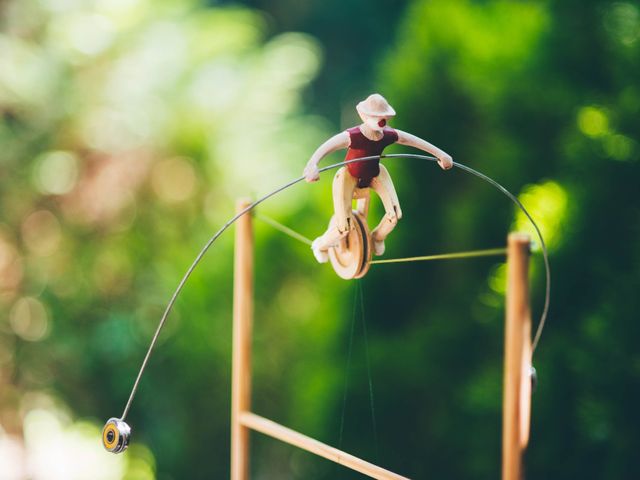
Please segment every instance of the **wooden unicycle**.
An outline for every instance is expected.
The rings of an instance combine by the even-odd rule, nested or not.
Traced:
[[[328,249],[330,262],[337,275],[344,279],[362,278],[368,272],[372,256],[373,244],[367,222],[367,218],[370,196],[368,187],[367,189],[355,189],[354,198],[357,202],[356,209],[352,211],[351,230],[337,245]],[[329,228],[333,228],[335,224],[335,216],[330,219]]]

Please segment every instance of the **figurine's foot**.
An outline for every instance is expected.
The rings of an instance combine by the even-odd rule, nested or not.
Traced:
[[[316,238],[312,243],[311,247],[314,255],[316,259],[319,263],[327,263],[329,259],[328,250],[322,250],[319,245],[320,238]]]
[[[376,256],[380,256],[384,254],[386,248],[385,245],[384,241],[377,241],[373,241],[374,252]]]

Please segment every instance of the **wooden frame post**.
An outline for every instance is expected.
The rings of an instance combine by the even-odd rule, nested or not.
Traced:
[[[232,367],[231,439],[231,480],[247,480],[249,476],[249,429],[241,423],[241,414],[250,410],[251,404],[251,358],[252,336],[253,306],[253,233],[251,212],[237,219],[236,226],[234,264],[233,342]],[[243,210],[251,203],[245,199],[238,201],[236,208],[237,213]]]
[[[508,237],[505,343],[503,409],[502,480],[521,480],[523,476],[522,456],[528,439],[531,380],[529,374],[531,351],[531,318],[529,298],[529,282],[528,277],[531,241],[528,235],[512,233]]]

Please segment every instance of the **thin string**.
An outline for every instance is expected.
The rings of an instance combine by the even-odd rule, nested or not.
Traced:
[[[356,319],[358,306],[360,307],[360,318],[362,326],[365,350],[368,384],[368,388],[374,445],[377,463],[380,458],[379,450],[378,431],[375,411],[374,396],[372,373],[365,313],[363,289],[361,280],[357,279],[355,282],[355,287],[351,322],[346,365],[341,417],[339,432],[338,446],[339,450],[342,446],[344,430],[346,409],[353,348]]]
[[[267,224],[292,238],[310,246],[312,245],[312,241],[308,238],[292,229],[286,226],[272,218],[260,213],[256,212],[254,214],[255,218]]]
[[[285,184],[251,203],[231,218],[207,241],[185,273],[171,297],[156,329],[146,353],[120,420],[125,420],[137,391],[139,384],[157,340],[179,294],[196,267],[213,244],[228,228],[240,218],[268,199],[303,181],[305,177],[301,176]],[[546,277],[545,304],[532,346],[532,355],[536,348],[547,318],[550,301],[550,268],[546,244],[536,223],[521,202],[512,194],[493,179],[463,164],[453,162],[454,166],[471,174],[491,184],[514,202],[527,217],[533,226],[539,238],[544,257]],[[362,157],[335,163],[319,169],[320,173],[356,162],[371,161],[387,158],[414,158],[434,162],[438,161],[435,157],[415,154],[387,154]]]
[[[345,418],[346,407],[348,392],[350,369],[353,346],[354,333],[356,320],[357,296],[359,282],[356,281],[356,287],[354,291],[353,305],[349,339],[346,365],[343,397],[341,417],[339,432],[338,449],[341,449],[343,437]]]
[[[380,457],[378,437],[378,432],[375,412],[374,403],[374,395],[370,356],[369,351],[368,337],[365,314],[364,303],[363,289],[361,280],[357,280],[359,294],[362,326],[363,332],[368,379],[370,407],[373,431],[375,452],[376,454],[376,463],[380,463]]]
[[[411,257],[373,260],[368,263],[373,264],[402,263],[420,261],[426,261],[450,259],[457,259],[505,255],[507,252],[507,248],[493,248],[495,249],[474,250],[470,251]],[[310,239],[270,217],[256,212],[253,217],[260,220],[292,238],[308,245],[313,244]]]
[[[496,248],[490,249],[469,251],[443,254],[439,254],[433,255],[412,257],[374,260],[369,263],[372,264],[381,264],[400,263],[422,261],[428,261],[450,259],[458,259],[479,257],[498,256],[504,255],[508,252],[506,248]]]

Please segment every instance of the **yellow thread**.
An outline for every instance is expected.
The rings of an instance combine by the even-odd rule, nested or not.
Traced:
[[[397,263],[419,261],[454,259],[481,257],[505,255],[507,252],[507,248],[495,248],[493,249],[479,250],[453,253],[402,258],[376,260],[369,262],[372,264],[380,264]]]
[[[424,261],[468,258],[494,256],[504,255],[508,252],[506,248],[489,249],[443,254],[392,259],[373,260],[369,263],[374,264],[378,264],[401,263],[417,261]],[[308,245],[312,244],[311,240],[290,228],[267,216],[256,212],[255,217],[283,233],[299,241]]]
[[[312,241],[306,237],[284,225],[269,217],[263,215],[256,212],[254,217],[260,220],[276,229],[285,234],[297,240],[310,246],[312,245]]]

